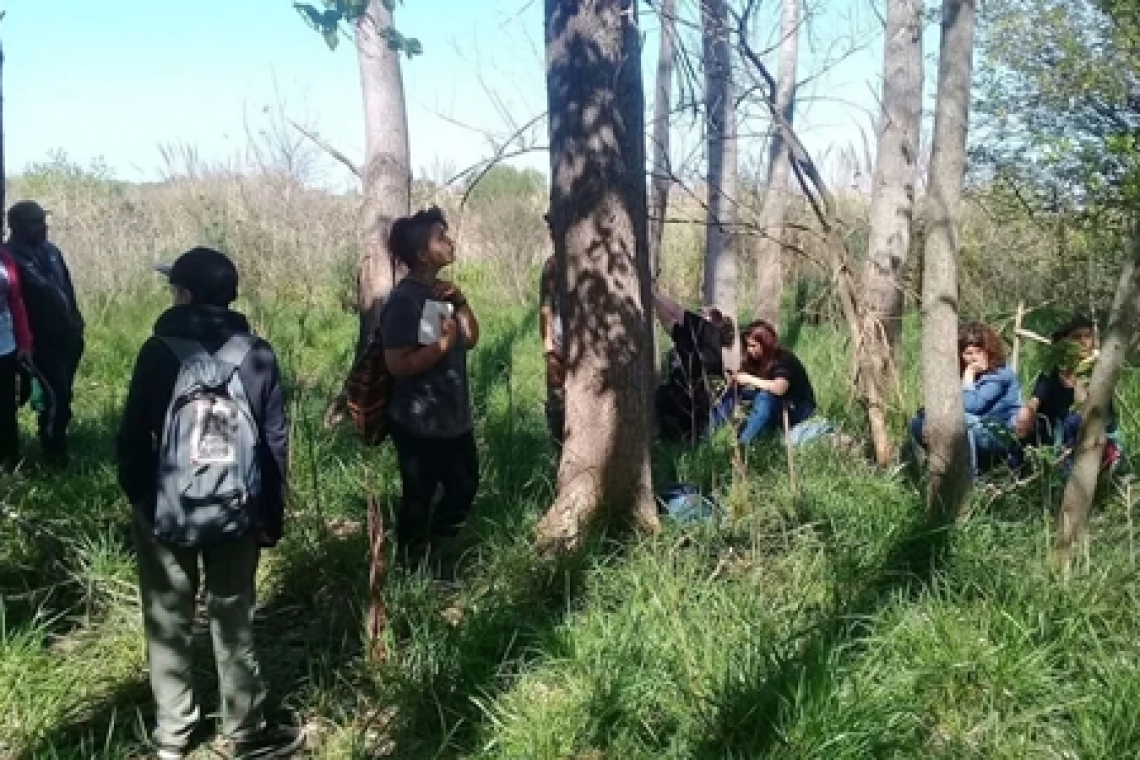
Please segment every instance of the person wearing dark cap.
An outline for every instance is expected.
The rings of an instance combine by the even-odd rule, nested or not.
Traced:
[[[192,636],[199,585],[199,562],[204,563],[206,599],[221,694],[221,748],[234,757],[289,757],[304,745],[304,734],[296,728],[268,725],[264,716],[266,693],[252,639],[256,573],[262,548],[274,546],[282,538],[287,488],[288,432],[285,397],[275,352],[267,342],[254,336],[246,316],[230,308],[238,294],[238,272],[230,258],[215,250],[199,246],[183,254],[170,266],[155,267],[168,278],[174,306],[162,313],[138,354],[116,441],[118,480],[132,506],[141,598],[151,684],[157,707],[157,724],[153,736],[160,760],[178,760],[187,754],[201,716],[192,681]],[[188,362],[204,354],[226,361],[235,371],[243,396],[255,435],[221,441],[225,447],[237,440],[250,441],[257,472],[250,498],[240,501],[238,528],[221,541],[170,542],[161,528],[169,501],[167,461],[174,405]],[[177,347],[189,345],[196,351],[185,362]]]
[[[1015,424],[1015,431],[1022,444],[1028,446],[1046,446],[1059,445],[1065,449],[1071,449],[1075,444],[1082,417],[1077,410],[1086,392],[1087,373],[1096,357],[1094,323],[1079,313],[1071,318],[1054,332],[1051,337],[1055,350],[1055,367],[1038,375],[1032,393],[1019,412]],[[1113,464],[1119,457],[1119,442],[1115,434],[1115,420],[1110,422],[1110,440],[1105,449],[1106,464]]]
[[[67,430],[71,420],[74,381],[84,350],[84,323],[69,270],[60,250],[48,240],[46,211],[35,201],[20,201],[9,208],[7,215],[10,233],[5,245],[18,266],[29,324],[35,340],[33,361],[49,388],[50,403],[44,405],[38,420],[39,434],[45,457],[49,464],[64,465],[67,461]]]

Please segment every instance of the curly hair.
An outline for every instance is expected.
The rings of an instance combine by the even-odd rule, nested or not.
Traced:
[[[745,348],[741,362],[741,367],[747,372],[763,378],[769,373],[773,365],[788,351],[780,344],[778,334],[773,326],[765,320],[756,320],[746,325],[739,335],[743,344],[752,341],[760,344],[762,348],[762,356],[760,360],[754,360],[749,357]]]
[[[958,346],[959,355],[968,347],[975,347],[980,349],[986,354],[990,367],[1000,367],[1006,364],[1006,353],[1003,339],[991,327],[979,322],[973,322],[964,326],[959,333]]]
[[[394,221],[389,232],[388,245],[393,262],[411,269],[418,263],[419,256],[428,246],[434,226],[439,223],[447,230],[448,224],[442,210],[436,205],[407,217],[402,217]]]
[[[707,318],[714,326],[717,330],[722,348],[730,348],[735,344],[736,336],[736,328],[733,319],[725,314],[717,308],[711,307],[706,310]]]

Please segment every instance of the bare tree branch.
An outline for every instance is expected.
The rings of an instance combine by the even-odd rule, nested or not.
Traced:
[[[359,179],[363,179],[363,174],[362,169],[344,154],[326,141],[316,133],[305,128],[289,118],[288,121],[291,126],[311,141],[331,157],[339,162],[343,165]]]

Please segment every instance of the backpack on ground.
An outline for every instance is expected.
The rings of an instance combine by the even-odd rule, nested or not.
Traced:
[[[378,330],[351,369],[345,383],[347,410],[363,443],[368,446],[377,446],[384,442],[388,433],[386,412],[392,388],[392,378],[385,363],[383,347]]]
[[[162,338],[181,362],[159,442],[156,509],[154,527],[155,536],[165,542],[184,547],[197,547],[238,539],[248,535],[253,526],[249,506],[261,493],[261,473],[257,449],[259,438],[258,428],[238,369],[255,343],[251,335],[234,335],[213,355],[195,340]]]

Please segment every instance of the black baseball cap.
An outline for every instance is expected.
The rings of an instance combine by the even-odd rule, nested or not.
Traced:
[[[155,270],[167,277],[170,284],[183,288],[190,293],[195,303],[227,307],[237,298],[238,288],[238,271],[231,259],[219,251],[205,247],[196,247],[182,254],[171,264],[162,264],[155,266]]]

